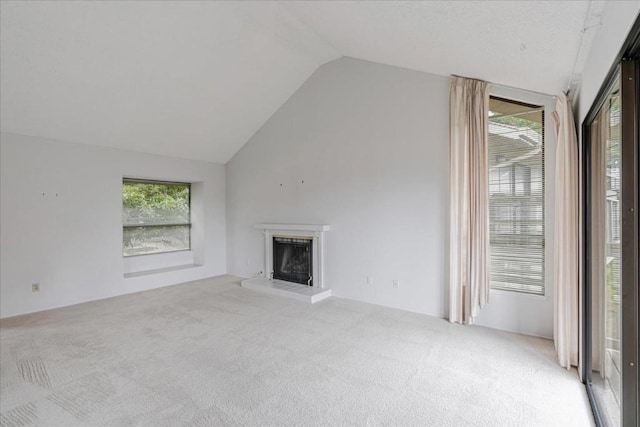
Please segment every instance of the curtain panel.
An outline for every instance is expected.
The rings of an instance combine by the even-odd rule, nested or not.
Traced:
[[[554,342],[560,365],[568,369],[578,364],[578,324],[579,302],[579,216],[578,145],[575,124],[570,104],[565,94],[561,93],[557,98],[556,110],[553,114],[557,139],[556,156],[556,184],[555,195],[554,232]]]
[[[609,114],[606,110],[600,117],[594,121],[591,127],[591,214],[590,232],[591,236],[591,269],[592,309],[592,370],[600,372],[601,376],[604,378],[605,335],[606,269],[606,227],[601,226],[607,222],[606,213],[606,142],[609,137]]]
[[[482,307],[489,301],[489,197],[488,134],[489,86],[487,82],[459,77],[453,77],[450,89],[450,285],[449,321],[463,324],[472,324]]]

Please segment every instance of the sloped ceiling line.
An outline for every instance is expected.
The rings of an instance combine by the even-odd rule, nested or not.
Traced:
[[[588,51],[586,44],[581,48],[581,34],[589,8],[589,1],[531,1],[407,1],[301,1],[181,2],[176,1],[86,2],[67,1],[47,2],[1,1],[0,6],[0,131],[170,156],[226,163],[286,101],[320,65],[345,56],[442,75],[461,74],[524,89],[555,94],[566,87],[578,50]],[[580,73],[580,58],[574,68]]]

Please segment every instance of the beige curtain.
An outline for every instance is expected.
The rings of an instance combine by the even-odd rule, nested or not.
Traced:
[[[464,324],[472,324],[480,309],[488,302],[489,292],[489,252],[488,193],[488,130],[489,86],[486,82],[458,77],[453,77],[450,90],[450,294],[449,321]]]
[[[560,365],[569,369],[578,362],[578,312],[579,308],[578,291],[578,239],[579,217],[578,147],[575,125],[571,105],[563,92],[557,98],[554,116],[557,140],[556,155],[556,175],[554,229],[554,341]]]
[[[605,309],[604,305],[606,289],[606,233],[607,227],[603,226],[607,223],[606,214],[606,143],[609,131],[609,114],[606,112],[593,122],[591,129],[591,222],[590,226],[591,238],[591,255],[592,319],[592,369],[599,372],[604,377],[603,363],[605,348],[604,318]]]

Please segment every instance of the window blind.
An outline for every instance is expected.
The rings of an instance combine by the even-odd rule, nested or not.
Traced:
[[[614,92],[606,105],[602,108],[600,126],[608,127],[608,137],[606,141],[602,141],[605,145],[605,165],[606,175],[605,179],[606,201],[605,222],[606,220],[605,236],[606,244],[605,248],[606,264],[605,270],[608,299],[607,304],[612,307],[621,302],[621,207],[621,171],[620,167],[621,139],[621,101],[619,92]],[[608,332],[610,337],[616,337],[615,327],[611,327]]]
[[[544,107],[529,105],[493,97],[490,99],[489,136],[489,182],[490,274],[491,288],[540,295],[544,295],[544,254],[545,250],[544,197]]]

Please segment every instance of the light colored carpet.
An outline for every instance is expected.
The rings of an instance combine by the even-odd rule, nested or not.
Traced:
[[[584,389],[575,372],[557,366],[551,341],[482,328],[453,325],[441,319],[335,298],[311,305],[240,288],[236,277],[224,276],[0,321],[1,354],[0,426],[65,426],[88,425],[131,426],[214,426],[221,425],[274,426],[353,425],[440,426],[581,426],[593,424]]]

